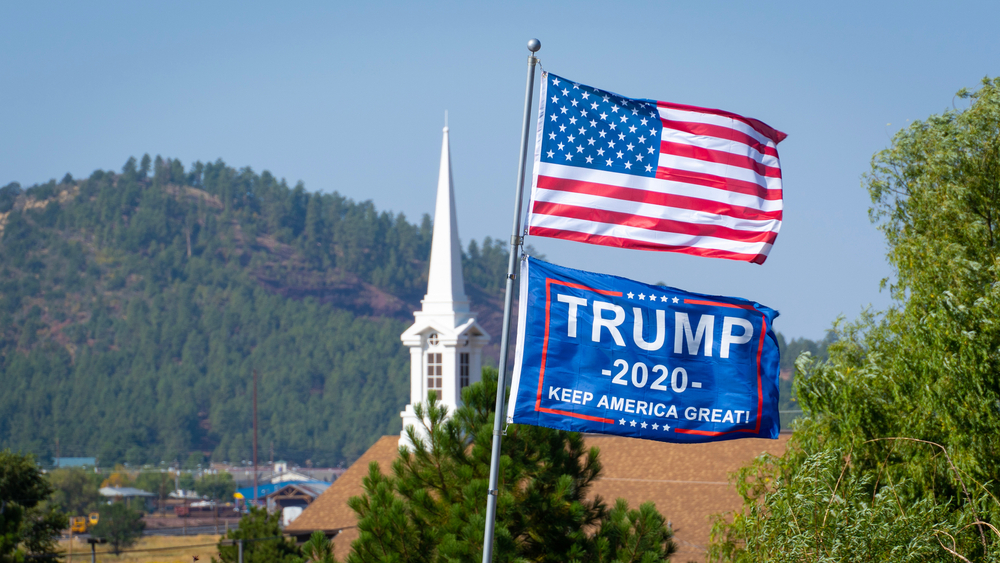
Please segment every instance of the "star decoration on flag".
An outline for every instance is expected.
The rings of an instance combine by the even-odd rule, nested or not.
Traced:
[[[552,163],[576,167],[602,170],[640,176],[655,177],[662,128],[655,102],[638,99],[629,99],[614,93],[579,84],[569,88],[559,86],[563,81],[553,75],[546,75],[549,85],[549,97],[545,98],[545,120],[541,160]],[[554,150],[559,143],[565,144],[574,143],[575,159],[563,149]],[[606,149],[612,149],[611,158],[604,157]],[[606,143],[602,148],[597,145],[597,140]],[[578,123],[590,127],[577,127]]]
[[[630,421],[631,427],[635,427],[636,425],[636,421],[634,420],[632,420]]]
[[[623,417],[619,422],[620,425],[625,425],[626,423],[625,419]]]
[[[645,429],[648,426],[646,422],[644,421],[642,421],[640,425],[641,427],[641,428]]]

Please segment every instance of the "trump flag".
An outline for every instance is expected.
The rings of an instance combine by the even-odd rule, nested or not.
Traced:
[[[776,439],[779,431],[778,402],[779,351],[772,327],[777,311],[745,299],[698,294],[664,286],[650,285],[620,277],[561,267],[528,257],[522,261],[515,365],[507,415],[507,421],[572,431],[611,434],[668,442],[691,443],[752,437]]]
[[[632,99],[568,80],[550,73],[543,73],[534,162],[534,173],[528,221],[528,234],[623,248],[679,252],[692,255],[764,263],[776,238],[782,222],[782,181],[777,145],[786,135],[759,121],[725,111],[644,99]]]

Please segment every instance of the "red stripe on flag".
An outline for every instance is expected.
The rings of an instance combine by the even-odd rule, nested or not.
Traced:
[[[742,122],[748,125],[761,134],[772,140],[776,145],[787,137],[787,134],[783,133],[756,119],[744,117],[734,113],[722,110],[658,101],[656,106],[680,110],[728,117]]]
[[[760,335],[759,346],[757,357],[757,372],[758,394],[758,412],[756,430],[759,434],[761,423],[763,400],[761,366],[761,359],[764,342],[764,339],[767,333],[767,319],[766,315],[762,315],[762,327]]]
[[[743,429],[721,432],[692,429],[675,428],[675,432],[683,434],[711,436],[719,436],[736,433],[759,433],[759,430],[749,429]]]
[[[761,359],[764,342],[767,332],[767,319],[766,315],[762,315],[762,327],[760,333],[759,346],[756,357],[757,380],[758,394],[756,424],[755,429],[740,429],[721,432],[692,429],[675,428],[675,432],[683,434],[711,436],[719,436],[736,433],[752,433],[759,434],[760,430],[763,405],[763,393],[761,373]],[[727,307],[734,307],[755,310],[753,307],[713,302],[690,300],[685,299],[685,303],[692,303],[709,304]]]
[[[689,299],[685,299],[684,304],[707,305],[734,308],[746,309],[747,310],[756,311],[755,307],[748,305],[724,303],[712,301]]]
[[[621,225],[655,231],[696,236],[706,236],[746,243],[773,243],[778,233],[771,231],[746,231],[708,224],[692,223],[674,220],[644,216],[627,213],[547,202],[536,201],[532,209],[533,214],[549,215],[617,225]]]
[[[551,293],[551,284],[561,285],[583,290],[593,291],[600,294],[621,297],[623,292],[607,290],[599,290],[582,285],[546,277],[546,292],[545,325],[541,360],[539,370],[539,381],[535,407],[535,411],[556,414],[609,424],[613,424],[615,420],[566,411],[541,407],[544,377],[549,338]]]
[[[687,144],[665,141],[661,141],[661,154],[666,154],[733,166],[751,170],[762,176],[776,178],[781,178],[780,168],[767,166],[748,157],[723,151],[699,147]]]
[[[683,183],[692,184],[755,196],[762,199],[775,201],[782,199],[782,191],[778,189],[769,189],[757,183],[709,174],[671,168],[657,167],[656,178]]]
[[[577,232],[564,230],[531,226],[527,234],[534,236],[541,236],[620,248],[655,251],[667,251],[705,257],[744,261],[760,264],[764,263],[767,257],[763,254],[748,254],[708,248],[657,244],[639,240]]]
[[[661,119],[662,127],[693,135],[713,137],[738,142],[749,146],[762,154],[778,158],[778,153],[776,148],[762,143],[755,138],[741,131],[719,125]]]
[[[535,186],[544,189],[606,197],[620,200],[716,214],[745,220],[782,220],[782,210],[764,211],[751,207],[739,206],[703,199],[619,186],[539,175]]]
[[[555,414],[592,421],[605,423],[606,424],[614,424],[615,420],[611,419],[593,416],[567,411],[552,409],[537,406],[536,411],[551,414]]]

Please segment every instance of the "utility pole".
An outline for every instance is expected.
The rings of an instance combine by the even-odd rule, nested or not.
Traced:
[[[56,465],[57,467],[61,467],[61,458],[60,449],[59,438],[57,435],[55,439],[56,453]]]
[[[258,476],[257,472],[258,448],[258,428],[257,405],[257,372],[254,367],[253,374],[253,460],[254,501],[255,507],[258,499]]]

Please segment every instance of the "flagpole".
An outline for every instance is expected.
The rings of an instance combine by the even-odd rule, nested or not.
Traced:
[[[515,271],[519,250],[523,242],[520,231],[523,185],[524,181],[535,67],[538,61],[534,55],[542,46],[538,39],[530,39],[527,45],[529,52],[523,123],[517,181],[515,191],[515,206],[507,273],[502,330],[501,336],[496,403],[486,516],[483,558],[482,563],[492,563],[496,510],[498,494],[498,476],[503,422],[505,418],[504,407],[505,400],[507,359],[510,333],[510,321],[514,288]]]

